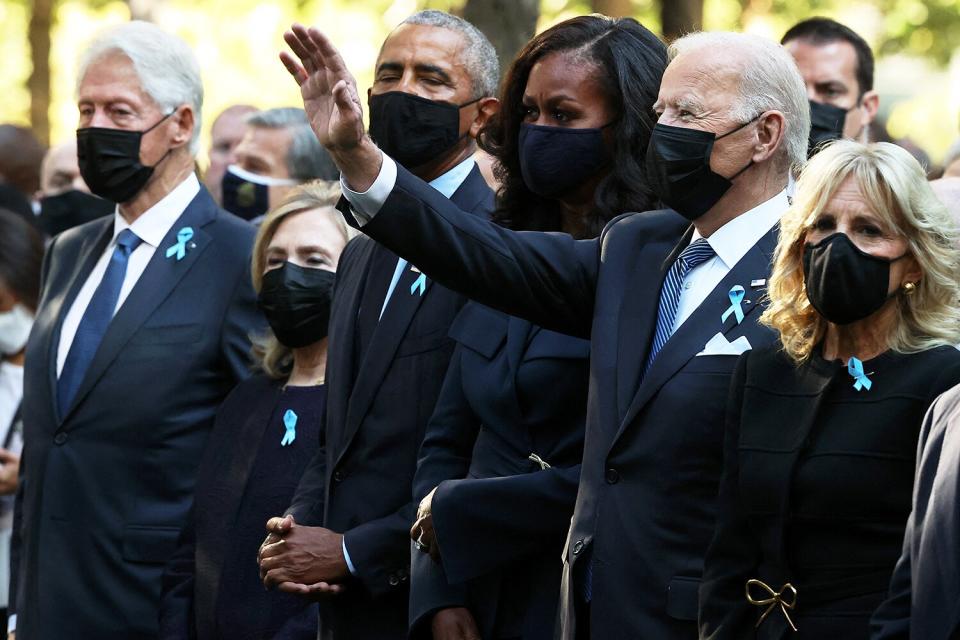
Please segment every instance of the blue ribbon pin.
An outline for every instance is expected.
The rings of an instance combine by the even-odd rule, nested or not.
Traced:
[[[426,278],[425,274],[421,273],[411,286],[410,291],[412,296],[419,288],[419,294],[421,297],[424,293],[425,289]]]
[[[193,238],[194,233],[192,227],[182,227],[177,234],[177,243],[168,248],[165,255],[167,259],[175,255],[178,262],[186,256],[186,243]]]
[[[285,428],[285,432],[281,442],[281,446],[286,446],[293,443],[296,437],[296,426],[298,418],[297,414],[293,410],[288,409],[283,416],[283,420]]]
[[[738,325],[744,320],[744,314],[741,305],[745,295],[744,288],[740,285],[733,286],[728,293],[731,305],[722,315],[722,322],[726,321],[732,312],[734,314]]]
[[[859,391],[863,389],[870,390],[872,385],[872,382],[864,371],[862,362],[855,357],[851,357],[847,364],[848,372],[855,380],[854,386],[855,390]]]

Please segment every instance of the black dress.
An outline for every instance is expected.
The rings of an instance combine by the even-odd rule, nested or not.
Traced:
[[[317,606],[302,598],[275,590],[264,591],[255,557],[265,536],[265,523],[269,517],[281,515],[287,510],[304,469],[320,446],[321,425],[326,405],[326,389],[324,385],[304,387],[283,386],[282,382],[259,375],[237,386],[220,408],[198,476],[194,508],[175,555],[166,567],[161,615],[161,637],[244,640],[315,640],[317,632]]]
[[[862,364],[872,387],[858,389],[845,364],[815,356],[798,367],[779,349],[769,348],[746,353],[737,364],[728,411],[717,530],[706,559],[700,595],[700,636],[711,640],[753,638],[868,639],[869,617],[885,596],[900,551],[911,502],[917,441],[924,413],[939,394],[960,382],[960,352],[948,346],[913,354],[885,353]],[[799,632],[794,634],[774,595],[788,583],[796,589],[796,598],[787,590],[782,592],[786,610]],[[745,591],[750,579],[758,580],[749,591],[755,601],[774,600],[764,604],[750,604]],[[772,610],[758,627],[758,619],[772,604]]]

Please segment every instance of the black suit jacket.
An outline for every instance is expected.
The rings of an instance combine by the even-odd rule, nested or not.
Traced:
[[[480,302],[553,330],[591,339],[591,374],[585,448],[578,499],[570,531],[561,597],[560,634],[571,638],[575,632],[573,571],[582,571],[581,558],[593,558],[592,634],[599,638],[687,638],[696,636],[697,593],[703,558],[712,533],[722,456],[723,414],[734,355],[697,355],[718,332],[731,342],[742,335],[755,347],[773,342],[774,333],[758,324],[762,291],[751,283],[767,279],[778,232],[772,229],[741,259],[667,343],[645,377],[641,376],[656,322],[660,288],[668,269],[693,232],[686,220],[671,210],[624,215],[609,223],[598,240],[576,241],[562,234],[512,232],[462,214],[399,167],[396,186],[378,214],[362,230],[418,264],[430,276]],[[730,304],[728,291],[737,283],[745,287],[744,320],[739,325],[732,313],[724,322],[721,317]]]
[[[919,443],[913,498],[913,511],[907,523],[902,554],[893,575],[888,598],[875,612],[871,626],[873,640],[956,640],[960,635],[960,477],[960,387],[955,387],[942,395],[931,407],[924,420]]]
[[[248,371],[249,332],[262,326],[248,271],[254,228],[218,208],[203,187],[167,235],[111,323],[67,413],[58,415],[56,357],[63,317],[112,236],[113,218],[107,217],[67,231],[55,238],[45,258],[41,300],[26,354],[23,411],[25,430],[24,469],[20,507],[19,577],[15,585],[18,638],[113,638],[127,640],[156,637],[162,566],[173,551],[192,499],[196,470],[216,410],[225,395]],[[183,260],[165,258],[166,249],[176,243],[178,230],[189,225],[195,234]]]
[[[422,447],[413,491],[417,501],[437,486],[432,502],[433,521],[443,561],[439,566],[423,553],[415,553],[412,560],[410,620],[412,636],[430,638],[430,623],[436,610],[453,606],[469,607],[484,638],[518,637],[552,639],[562,564],[560,554],[576,497],[582,451],[589,369],[589,342],[547,330],[475,303],[467,304],[450,330],[457,346]],[[552,466],[545,470],[529,456],[535,454]]]
[[[350,242],[341,257],[330,319],[327,383],[328,402],[325,451],[317,455],[305,473],[290,509],[297,522],[324,526],[345,535],[345,543],[358,575],[346,592],[321,609],[321,632],[340,638],[402,638],[406,637],[409,570],[409,531],[415,512],[410,493],[419,448],[454,346],[447,336],[450,325],[466,300],[429,279],[421,295],[400,282],[377,325],[362,362],[357,362],[358,318],[361,300],[371,279],[370,268],[376,253],[389,251],[362,235]],[[492,211],[493,195],[476,166],[449,200],[427,186],[434,195],[482,218]],[[368,311],[380,313],[380,304]]]

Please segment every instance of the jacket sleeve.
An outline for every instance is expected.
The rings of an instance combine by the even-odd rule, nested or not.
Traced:
[[[194,617],[195,557],[195,510],[192,506],[180,535],[177,548],[172,557],[168,560],[163,572],[161,598],[159,616],[159,637],[163,640],[192,640],[196,637]]]
[[[427,276],[446,287],[493,308],[527,319],[546,328],[581,337],[589,337],[599,262],[599,240],[577,241],[563,233],[514,232],[462,211],[449,200],[398,165],[397,183],[377,215],[361,229],[364,233],[418,266]],[[343,198],[338,206],[352,225],[360,226],[350,212],[349,204]]]
[[[735,369],[727,411],[724,441],[724,463],[721,478],[715,533],[706,555],[699,595],[700,599],[699,622],[701,638],[705,640],[736,640],[752,636],[759,612],[745,600],[745,584],[760,564],[760,546],[746,517],[739,493],[739,464],[738,447],[743,399],[749,356],[747,351],[738,361]]]

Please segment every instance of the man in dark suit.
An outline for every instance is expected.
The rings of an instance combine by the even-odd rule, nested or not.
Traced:
[[[321,636],[343,638],[406,638],[410,547],[408,532],[416,509],[410,498],[418,451],[454,346],[446,332],[466,299],[434,283],[415,266],[365,236],[351,241],[341,257],[330,320],[330,349],[327,365],[328,406],[324,448],[306,472],[286,518],[274,518],[260,556],[266,584],[309,595],[342,590],[342,595],[321,604]],[[401,158],[406,167],[432,186],[426,189],[479,219],[486,218],[493,208],[493,195],[472,158],[477,132],[499,105],[494,97],[499,73],[495,53],[487,39],[469,23],[439,11],[425,11],[409,17],[388,36],[380,52],[370,95],[372,134]]]
[[[198,63],[186,43],[147,23],[131,22],[97,37],[81,59],[78,89],[80,127],[77,132],[81,174],[94,193],[119,203],[116,214],[66,231],[53,240],[44,263],[42,293],[25,360],[23,483],[18,497],[19,575],[15,582],[16,636],[22,639],[91,638],[125,640],[156,638],[162,567],[173,550],[192,498],[196,468],[218,405],[229,390],[247,374],[248,334],[262,325],[248,274],[254,228],[218,208],[192,172],[203,92]]]
[[[918,450],[912,512],[907,524],[902,554],[892,578],[888,598],[876,611],[871,621],[871,637],[875,640],[906,640],[910,638],[928,640],[954,640],[960,636],[960,555],[957,542],[960,537],[960,412],[960,386],[942,394],[928,411],[922,427]]]
[[[286,65],[300,81],[315,131],[342,170],[342,180],[358,192],[390,194],[380,200],[345,192],[366,233],[416,262],[424,272],[482,302],[551,329],[591,338],[591,371],[585,448],[578,499],[568,540],[560,619],[562,637],[591,634],[597,638],[696,638],[697,592],[703,557],[712,533],[722,455],[723,413],[736,354],[773,341],[772,332],[757,323],[781,213],[788,205],[786,190],[790,165],[805,160],[809,116],[803,83],[790,56],[779,46],[745,34],[699,33],[675,42],[655,107],[660,116],[647,153],[650,185],[672,209],[621,217],[610,223],[597,241],[575,241],[561,235],[512,232],[466,215],[433,194],[359,132],[361,114],[349,74],[335,48],[318,30],[296,29],[295,49],[305,66]]]

